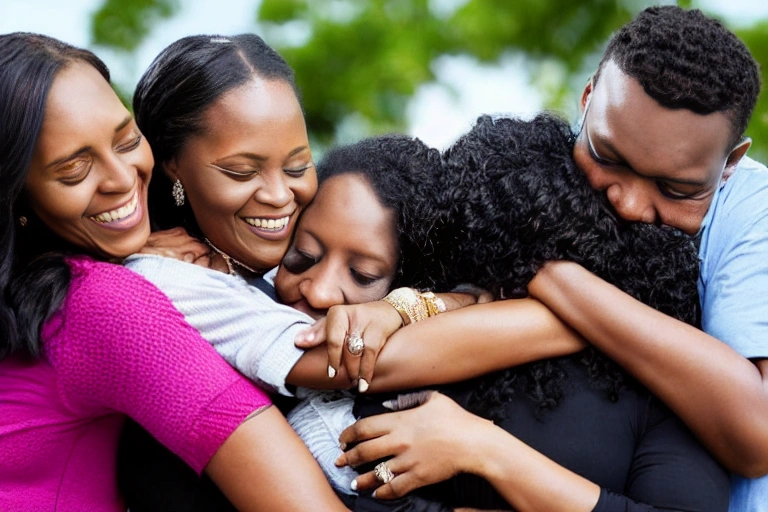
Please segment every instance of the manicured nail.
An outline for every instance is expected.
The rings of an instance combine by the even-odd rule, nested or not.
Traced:
[[[336,376],[337,373],[335,369],[330,364],[328,367],[328,377],[332,379]]]
[[[194,254],[190,253],[186,253],[183,257],[183,261],[188,263],[192,263],[193,262],[195,258]]]
[[[364,379],[360,378],[358,384],[358,389],[360,393],[364,393],[368,390],[369,386],[368,382]]]
[[[341,451],[346,451],[347,445],[345,442],[340,442],[340,447]]]
[[[377,490],[374,490],[372,494],[372,497],[374,498],[378,497],[375,495],[377,494]]]
[[[389,410],[394,411],[397,409],[397,402],[395,399],[392,399],[382,402],[382,407]]]
[[[350,487],[352,491],[357,491],[358,489],[358,484],[356,479],[353,479],[351,482]]]

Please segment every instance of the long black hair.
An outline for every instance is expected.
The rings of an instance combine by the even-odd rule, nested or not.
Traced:
[[[39,340],[40,328],[49,315],[58,308],[66,294],[70,279],[69,270],[63,259],[63,255],[74,250],[42,224],[30,208],[25,189],[29,168],[42,126],[48,93],[57,74],[70,63],[78,61],[92,65],[109,82],[109,72],[105,64],[90,51],[78,48],[47,36],[27,33],[0,34],[0,288],[2,295],[0,306],[0,359],[12,353],[37,357],[40,351]]]
[[[211,105],[229,91],[247,83],[255,77],[271,80],[280,80],[289,84],[298,95],[293,70],[278,53],[255,34],[244,34],[235,36],[201,35],[185,37],[171,44],[159,54],[141,78],[134,95],[133,104],[137,124],[153,150],[155,165],[148,195],[148,201],[154,229],[166,229],[181,226],[197,236],[201,234],[189,203],[178,208],[173,202],[172,195],[173,183],[164,171],[164,164],[176,156],[191,137],[204,133],[203,115]]]
[[[434,288],[434,264],[440,259],[435,247],[433,234],[442,220],[439,214],[432,206],[432,200],[437,192],[437,182],[442,169],[440,152],[426,145],[419,139],[397,134],[391,134],[364,139],[359,142],[334,148],[328,152],[317,166],[318,181],[320,185],[329,178],[344,174],[353,174],[365,177],[383,206],[395,211],[399,253],[397,271],[391,287],[408,286],[423,288]]]

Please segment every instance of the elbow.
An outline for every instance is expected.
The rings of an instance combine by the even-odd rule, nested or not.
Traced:
[[[740,461],[733,467],[730,469],[735,473],[747,478],[759,478],[768,475],[768,458],[763,458],[762,460]]]
[[[753,450],[747,453],[733,451],[726,460],[721,460],[730,471],[745,478],[759,478],[768,475],[768,453],[763,453],[762,450]]]

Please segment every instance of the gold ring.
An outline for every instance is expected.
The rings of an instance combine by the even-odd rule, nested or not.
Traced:
[[[376,477],[382,484],[386,484],[393,480],[395,475],[386,464],[386,462],[381,462],[375,466],[374,471]]]

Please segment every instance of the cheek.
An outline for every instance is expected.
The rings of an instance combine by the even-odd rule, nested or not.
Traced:
[[[291,303],[298,301],[300,297],[299,296],[298,285],[299,277],[287,271],[281,265],[274,279],[275,291],[282,302]]]
[[[304,207],[310,203],[316,194],[318,186],[315,170],[310,173],[308,172],[296,185],[292,187],[296,203],[299,207]]]

